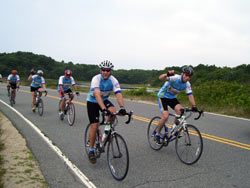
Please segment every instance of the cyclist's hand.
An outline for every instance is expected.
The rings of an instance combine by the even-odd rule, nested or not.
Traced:
[[[64,97],[64,92],[62,90],[61,93],[62,97]]]
[[[192,106],[191,110],[194,112],[198,112],[198,108],[196,106]]]
[[[106,108],[102,110],[102,113],[106,116],[110,115],[112,113],[107,109]]]
[[[46,91],[48,90],[44,90],[45,96],[46,96],[48,92]]]
[[[127,113],[124,107],[122,107],[119,111],[118,113],[121,115],[126,115]]]
[[[79,92],[77,91],[76,90],[76,95],[79,96]]]
[[[32,68],[30,72],[32,76],[33,75],[35,74],[35,70],[33,69]]]
[[[167,75],[168,77],[173,76],[175,75],[174,70],[169,70],[167,73]]]
[[[19,89],[19,86],[16,87],[18,92]]]

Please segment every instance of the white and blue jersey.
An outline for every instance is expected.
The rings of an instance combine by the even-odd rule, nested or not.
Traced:
[[[45,79],[41,76],[39,79],[38,75],[33,75],[32,78],[32,82],[30,86],[36,88],[42,87],[40,86],[43,84],[45,84]]]
[[[76,85],[76,84],[73,77],[71,76],[70,75],[69,79],[65,79],[67,78],[64,76],[60,76],[58,83],[58,91],[62,90],[60,88],[60,86],[62,86],[64,91],[68,91],[66,90],[70,89],[71,84],[72,86]]]
[[[111,75],[106,81],[100,73],[92,78],[90,90],[87,97],[87,101],[88,101],[92,102],[97,103],[96,99],[93,94],[93,93],[95,89],[99,89],[101,93],[102,100],[104,101],[108,99],[109,95],[113,92],[116,94],[121,92],[121,89],[118,81],[115,77]]]
[[[15,84],[20,81],[19,75],[16,75],[10,74],[7,79],[7,82],[8,80],[10,84]]]
[[[158,93],[158,98],[166,98],[171,99],[176,98],[176,95],[180,92],[184,90],[185,90],[187,95],[191,95],[192,94],[192,90],[191,85],[189,81],[185,82],[186,83],[182,82],[182,80],[181,75],[174,75],[176,76],[171,76],[168,81],[166,81]]]

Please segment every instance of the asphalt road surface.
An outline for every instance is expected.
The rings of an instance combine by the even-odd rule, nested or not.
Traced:
[[[1,101],[9,104],[6,88],[3,83],[0,87],[0,109],[12,122],[18,130],[25,138],[29,147],[39,162],[42,171],[50,187],[70,188],[85,187],[112,188],[153,188],[174,187],[178,188],[183,187],[250,187],[250,120],[218,115],[205,112],[205,116],[196,121],[190,118],[188,122],[193,124],[199,129],[202,134],[204,144],[203,153],[200,159],[196,164],[189,166],[182,163],[178,158],[175,152],[175,144],[173,141],[168,147],[164,147],[159,151],[155,151],[150,148],[147,141],[147,126],[149,121],[153,116],[160,115],[160,111],[157,105],[133,101],[125,101],[126,111],[134,111],[134,117],[132,122],[128,125],[124,123],[126,119],[125,117],[119,117],[119,124],[116,129],[125,139],[128,147],[130,158],[130,164],[127,177],[122,181],[116,181],[112,176],[108,168],[106,153],[102,154],[101,158],[94,165],[88,162],[88,159],[84,149],[84,132],[88,122],[86,107],[86,94],[81,93],[81,96],[75,97],[76,115],[76,122],[71,128],[66,120],[61,121],[58,116],[58,104],[59,98],[56,90],[48,90],[48,96],[43,98],[45,109],[42,117],[31,111],[31,95],[29,91],[29,87],[21,87],[17,94],[16,103],[14,108],[27,119],[25,120],[15,111]],[[41,132],[47,140],[51,141],[50,145],[27,121],[27,120],[33,123]],[[51,145],[55,146],[60,149],[61,157],[55,150]],[[112,99],[113,103],[118,107],[116,101]]]

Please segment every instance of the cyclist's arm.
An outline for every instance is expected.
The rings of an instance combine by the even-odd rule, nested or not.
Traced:
[[[42,84],[44,92],[46,89],[46,84]]]
[[[163,74],[162,73],[159,77],[159,79],[164,81],[168,81],[170,76],[174,76],[175,75],[174,70],[169,70],[167,73]]]
[[[32,81],[33,78],[31,77],[34,76],[30,74],[28,78],[29,81]]]
[[[195,100],[193,95],[191,94],[187,96],[189,97],[189,101],[190,102],[192,106],[196,106]]]
[[[95,97],[97,102],[102,110],[106,108],[102,100],[101,93],[99,89],[95,89],[93,93],[94,97]]]
[[[64,90],[62,84],[60,87],[61,92],[65,93],[64,92]]]
[[[77,88],[76,85],[73,85],[74,91],[77,92]]]
[[[116,94],[117,100],[118,103],[121,108],[124,107],[124,102],[122,94],[120,92]]]

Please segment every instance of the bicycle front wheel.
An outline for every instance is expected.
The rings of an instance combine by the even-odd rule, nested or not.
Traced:
[[[67,112],[67,119],[70,126],[72,126],[74,124],[75,120],[75,107],[73,103],[69,103],[68,105]]]
[[[160,150],[163,146],[163,141],[162,144],[160,144],[156,143],[156,140],[155,135],[157,130],[158,124],[161,118],[157,116],[155,117],[153,117],[150,122],[148,126],[147,134],[148,142],[150,146],[153,150]],[[161,132],[164,132],[164,128],[162,128]]]
[[[13,106],[14,104],[14,99],[15,101],[14,96],[14,92],[15,91],[11,90],[10,99],[10,105]]]
[[[181,128],[176,137],[176,142],[175,149],[176,147],[176,152],[179,158],[184,164],[191,165],[197,162],[201,156],[203,149],[203,140],[201,135],[199,131],[194,125],[188,124],[186,126],[186,130],[183,129],[183,127]]]
[[[107,153],[107,157],[109,168],[113,177],[117,180],[119,181],[123,180],[126,176],[128,171],[129,165],[129,155],[126,143],[122,136],[116,133],[111,136],[108,144]]]
[[[41,99],[39,99],[37,107],[38,107],[38,112],[41,117],[43,114],[44,107],[43,100]]]

